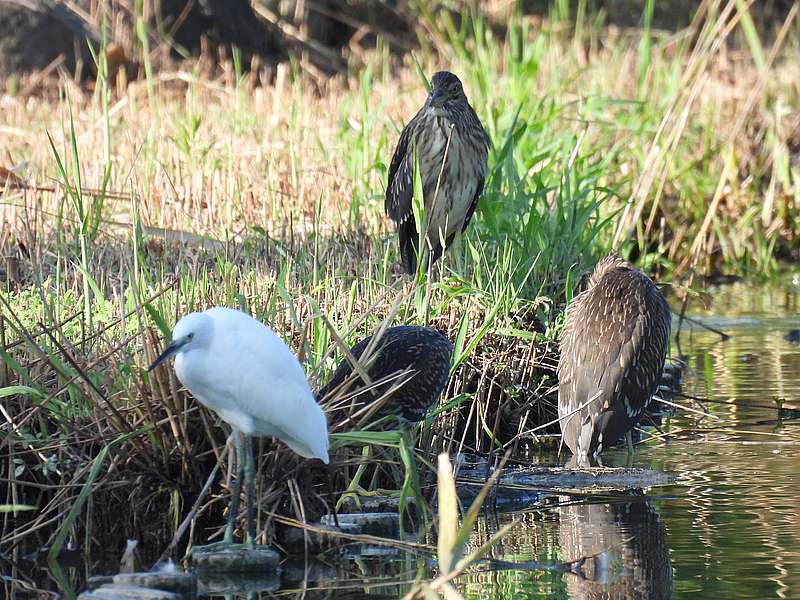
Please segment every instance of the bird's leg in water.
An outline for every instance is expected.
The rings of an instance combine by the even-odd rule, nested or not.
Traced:
[[[202,546],[195,546],[191,552],[196,554],[207,552],[221,551],[234,546],[233,539],[238,513],[243,479],[245,470],[245,465],[243,453],[242,433],[234,429],[228,440],[228,444],[234,446],[229,451],[229,460],[235,461],[234,480],[229,502],[227,522],[224,535],[221,541]]]
[[[242,434],[244,439],[243,445],[244,463],[244,470],[246,490],[246,525],[245,544],[247,548],[252,549],[254,545],[255,534],[254,519],[254,494],[255,464],[253,450],[253,442],[252,437]]]
[[[625,435],[626,443],[627,450],[630,455],[634,454],[634,448],[632,438],[632,433],[631,431],[627,431]]]
[[[236,430],[234,430],[231,436],[235,452],[235,464],[236,464],[234,485],[231,494],[228,517],[225,534],[223,540],[223,544],[232,544],[234,532],[238,515],[244,469],[242,433]]]

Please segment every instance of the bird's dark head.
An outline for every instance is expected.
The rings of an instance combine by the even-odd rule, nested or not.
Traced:
[[[619,269],[633,269],[632,265],[622,258],[614,251],[613,251],[598,262],[589,280],[588,288],[590,288],[595,286],[609,272]]]
[[[451,103],[456,102],[467,101],[462,84],[458,77],[452,73],[447,71],[439,71],[432,76],[431,83],[431,89],[427,102],[429,106],[436,108],[446,107]]]

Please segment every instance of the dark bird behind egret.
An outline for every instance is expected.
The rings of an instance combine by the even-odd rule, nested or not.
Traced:
[[[378,412],[378,416],[390,414],[409,422],[422,421],[431,407],[435,404],[448,382],[453,346],[447,337],[432,328],[419,326],[397,326],[386,329],[374,345],[363,367],[373,385],[366,393],[357,393],[367,385],[359,376],[353,374],[353,367],[347,357],[339,364],[328,384],[318,392],[318,399],[341,389],[355,395],[357,402],[367,405],[386,396]],[[373,339],[372,335],[361,340],[351,348],[350,352],[355,359],[360,361]],[[352,377],[352,385],[344,387]]]
[[[431,80],[431,90],[424,105],[402,131],[390,164],[385,200],[385,212],[396,223],[399,239],[399,247],[402,263],[407,273],[416,271],[420,225],[426,233],[422,241],[430,250],[430,263],[435,262],[457,234],[466,228],[476,208],[487,175],[488,137],[478,117],[469,103],[459,78],[446,70],[434,74]],[[427,223],[417,224],[413,212],[413,179],[415,150],[418,162]]]
[[[590,464],[598,459],[601,452],[629,433],[642,417],[659,385],[669,345],[671,322],[670,308],[660,291],[648,277],[615,254],[611,254],[598,263],[589,281],[587,289],[577,295],[567,309],[565,323],[560,337],[559,382],[559,414],[563,440],[575,456],[579,465]]]
[[[434,329],[420,326],[398,326],[387,329],[377,337],[369,336],[361,340],[350,349],[350,353],[359,364],[370,381],[369,383],[356,374],[348,356],[342,360],[328,384],[318,392],[318,399],[335,394],[346,393],[352,400],[354,410],[359,411],[377,402],[382,402],[373,415],[379,419],[388,416],[397,419],[400,441],[413,457],[412,449],[417,445],[410,424],[424,419],[430,409],[437,401],[448,383],[453,347],[449,339]],[[409,485],[421,499],[416,464],[405,469],[403,488]],[[340,498],[337,507],[350,493],[362,493],[359,470]],[[369,457],[369,447],[365,447],[363,457]]]
[[[246,546],[253,547],[253,507],[255,467],[252,452],[252,436],[270,436],[278,439],[302,457],[318,459],[328,465],[328,431],[326,417],[311,392],[305,372],[295,356],[282,340],[269,328],[243,312],[217,306],[206,311],[188,314],[178,321],[172,333],[172,341],[150,367],[150,372],[170,356],[175,356],[175,372],[181,382],[201,404],[215,412],[234,429],[232,435],[236,452],[237,475],[231,497],[228,520],[223,542],[213,546],[223,548],[232,544],[242,479],[246,485],[247,511]]]

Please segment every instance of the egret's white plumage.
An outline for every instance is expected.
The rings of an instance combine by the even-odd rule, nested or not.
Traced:
[[[317,458],[329,464],[327,420],[311,392],[303,369],[292,352],[271,329],[242,312],[222,307],[216,307],[202,312],[191,313],[179,320],[174,329],[172,341],[150,367],[151,371],[170,356],[175,356],[175,371],[180,381],[202,404],[214,411],[235,429],[231,439],[235,446],[237,471],[229,507],[228,521],[222,543],[223,548],[232,544],[242,480],[246,487],[246,546],[252,548],[255,537],[253,512],[255,468],[252,453],[251,436],[272,436],[286,443],[293,451],[306,458]]]
[[[327,422],[324,414],[311,392],[305,372],[293,353],[271,329],[243,312],[223,307],[215,307],[202,312],[191,313],[179,320],[174,329],[172,345],[176,345],[175,371],[180,381],[202,404],[215,412],[233,427],[249,436],[272,436],[282,441],[298,454],[306,458],[318,458],[327,464],[329,460]]]

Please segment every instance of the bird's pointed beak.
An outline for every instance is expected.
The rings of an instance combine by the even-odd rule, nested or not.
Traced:
[[[163,362],[178,352],[178,350],[187,342],[184,340],[173,340],[155,360],[148,368],[148,372],[151,372]]]
[[[433,89],[430,94],[429,100],[429,104],[434,107],[439,107],[444,104],[445,96],[444,92],[440,89]]]

